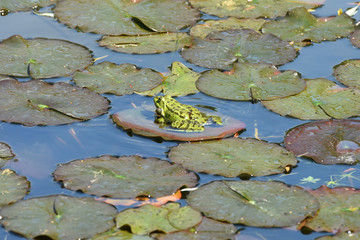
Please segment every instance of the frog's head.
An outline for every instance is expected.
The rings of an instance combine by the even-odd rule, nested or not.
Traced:
[[[157,109],[156,110],[156,114],[163,117],[165,116],[165,111],[164,113],[166,106],[166,101],[167,103],[166,97],[167,99],[166,95],[164,96],[158,96],[154,97],[154,103]]]

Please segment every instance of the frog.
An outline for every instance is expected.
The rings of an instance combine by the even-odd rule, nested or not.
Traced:
[[[198,109],[190,105],[183,104],[179,102],[173,98],[169,95],[165,95],[163,96],[158,96],[154,97],[154,103],[156,107],[155,115],[156,114],[155,122],[164,125],[168,125],[175,129],[188,132],[200,132],[204,131],[204,125],[211,123],[211,121],[219,125],[223,125],[221,117],[213,115],[208,115],[202,112]]]

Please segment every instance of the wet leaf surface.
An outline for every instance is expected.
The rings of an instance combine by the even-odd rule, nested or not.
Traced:
[[[105,36],[99,41],[99,45],[111,49],[115,51],[124,53],[145,54],[155,54],[160,53],[171,52],[176,51],[186,46],[191,45],[191,37],[187,33],[183,33],[163,33],[147,35],[129,36]]]
[[[270,100],[294,95],[305,89],[306,84],[304,80],[300,78],[298,73],[290,70],[281,72],[274,66],[267,64],[243,63],[235,63],[231,72],[222,72],[218,70],[212,70],[202,73],[196,84],[197,88],[202,92],[208,95],[219,98],[231,100],[251,100],[255,101],[260,100]]]
[[[239,29],[235,30],[232,30],[213,32],[207,35],[204,39],[198,38],[194,38],[191,48],[184,49],[180,52],[183,58],[193,64],[208,68],[231,69],[234,62],[265,63],[276,65],[284,64],[292,60],[296,57],[296,51],[289,43],[271,34],[262,34],[250,29]]]
[[[323,185],[319,188],[315,190],[310,191],[312,195],[316,197],[320,203],[321,207],[319,212],[317,216],[307,222],[305,226],[316,231],[326,231],[330,232],[343,231],[356,231],[360,229],[360,219],[358,203],[360,199],[360,191],[353,188],[343,187],[339,187],[331,189]]]
[[[144,235],[144,236],[132,234],[132,233],[122,230],[119,229],[115,227],[108,231],[97,235],[90,239],[95,240],[153,240],[154,238]]]
[[[104,1],[90,0],[86,1],[76,0],[63,0],[57,4],[54,10],[55,15],[61,23],[65,24],[72,28],[77,28],[84,32],[93,32],[105,35],[126,35],[149,34],[156,32],[175,32],[183,27],[191,25],[195,23],[199,17],[199,12],[189,7],[184,0],[175,1],[161,0],[148,0],[136,1],[120,0]]]
[[[63,40],[39,38],[29,39],[25,39],[17,34],[0,42],[0,74],[21,77],[30,77],[34,79],[48,78],[66,76],[70,75],[77,70],[81,70],[92,63],[92,57],[90,52],[86,47]]]
[[[300,187],[296,186],[288,186],[281,182],[269,181],[271,182],[251,181],[214,181],[210,183],[203,185],[196,190],[190,193],[187,199],[189,206],[203,213],[205,216],[222,221],[260,227],[286,227],[295,225],[299,223],[307,217],[314,216],[319,208],[319,204],[316,198]]]
[[[106,113],[109,105],[108,101],[101,96],[85,88],[80,88],[67,83],[59,82],[52,85],[42,81],[36,80],[25,82],[19,82],[16,80],[4,80],[0,82],[0,121],[20,123],[27,126],[40,125],[54,125],[71,123],[90,119]]]
[[[36,7],[36,8],[45,7],[56,3],[59,0],[1,0],[0,5],[0,9],[6,9],[11,12],[24,11],[28,11]]]
[[[278,145],[260,141],[253,139],[245,139],[231,138],[217,141],[210,141],[190,143],[181,143],[179,146],[171,148],[169,155],[171,161],[182,165],[187,169],[198,172],[205,172],[209,174],[216,174],[228,177],[235,177],[244,174],[248,174],[252,176],[262,176],[284,172],[285,167],[289,165],[295,166],[297,162],[295,156],[284,148]]]
[[[320,121],[308,123],[295,127],[286,134],[284,142],[286,148],[298,155],[309,157],[318,163],[323,164],[356,164],[360,159],[360,120],[331,120],[329,121]]]
[[[5,143],[1,142],[0,143],[0,168],[2,168],[7,162],[8,161],[14,158],[15,156],[11,150],[10,146]]]
[[[106,62],[102,62],[97,65],[89,66],[84,72],[76,72],[73,77],[73,81],[79,86],[84,87],[99,93],[111,93],[117,95],[131,94],[137,91],[146,91],[154,88],[162,83],[163,77],[156,71],[148,68],[142,69],[138,69],[135,65],[129,64],[122,64],[118,65],[114,63]]]
[[[104,203],[98,202],[91,198],[78,198],[62,195],[53,195],[50,196],[34,198],[23,200],[4,208],[0,209],[0,214],[2,217],[1,222],[6,229],[22,235],[27,238],[31,239],[40,236],[46,236],[53,239],[68,239],[89,238],[96,234],[107,230],[114,226],[114,219],[118,211],[112,206]]]
[[[230,136],[244,129],[245,125],[243,122],[227,116],[216,113],[215,114],[210,112],[201,110],[201,112],[211,115],[216,115],[222,117],[223,125],[214,124],[205,126],[205,130],[202,132],[186,132],[168,127],[160,128],[160,124],[154,123],[155,117],[154,115],[155,111],[155,106],[145,105],[137,108],[123,110],[112,115],[112,120],[119,126],[126,130],[132,130],[136,134],[149,137],[160,137],[166,140],[193,141],[223,138]],[[135,118],[137,122],[133,122]]]
[[[359,79],[360,72],[360,60],[356,59],[352,59],[350,60],[346,60],[337,65],[333,67],[333,73],[336,79],[340,82],[347,86],[360,88],[360,77]]]
[[[28,179],[26,177],[17,175],[15,172],[9,169],[3,169],[5,170],[0,170],[0,208],[1,208],[9,204],[17,201],[20,200],[25,197],[28,192],[30,188],[30,182],[26,180]]]
[[[75,160],[65,164],[58,166],[54,173],[54,177],[56,181],[62,181],[65,188],[77,191],[80,190],[89,194],[121,198],[133,198],[144,195],[144,196],[159,197],[169,195],[175,192],[182,186],[192,187],[197,184],[197,178],[194,173],[190,173],[178,164],[174,164],[155,158],[142,158],[139,156],[129,156],[117,157],[105,155],[97,158],[90,158],[79,160]]]
[[[196,8],[198,8],[203,12],[221,17],[225,17],[230,16],[241,18],[253,18],[264,17],[271,18],[284,16],[287,12],[289,10],[293,8],[303,6],[308,9],[317,7],[325,3],[325,0],[301,0],[297,1],[289,0],[263,0],[259,1],[237,0],[226,1],[220,0],[202,1],[204,0],[190,0],[191,5]]]
[[[319,78],[317,79],[310,79],[306,80],[307,88],[303,91],[296,95],[280,99],[268,101],[262,101],[262,104],[267,108],[281,115],[286,115],[305,120],[313,120],[334,118],[339,119],[360,115],[360,105],[358,100],[360,96],[360,90],[355,88],[342,88],[331,81],[323,78]]]

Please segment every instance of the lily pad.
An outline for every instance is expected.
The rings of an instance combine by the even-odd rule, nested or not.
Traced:
[[[20,123],[27,126],[40,125],[54,125],[71,123],[90,119],[106,113],[109,105],[108,101],[103,97],[87,89],[74,86],[67,83],[60,82],[52,84],[37,80],[33,80],[26,82],[19,82],[16,80],[4,80],[0,82],[0,121]]]
[[[153,240],[154,238],[144,235],[145,236],[138,235],[128,232],[124,230],[121,230],[115,227],[111,229],[110,230],[100,234],[95,235],[93,238],[90,239],[95,240]]]
[[[89,0],[85,1],[77,0],[63,0],[58,3],[54,10],[55,16],[60,22],[65,24],[72,28],[77,28],[84,32],[92,32],[107,35],[126,35],[149,34],[156,32],[174,32],[187,26],[194,24],[199,18],[199,12],[187,5],[185,0],[170,1],[166,0],[147,0],[137,1],[119,0],[105,1]]]
[[[282,19],[269,21],[263,25],[262,32],[265,33],[271,33],[279,37],[284,40],[290,41],[301,42],[305,40],[310,40],[317,43],[326,40],[336,40],[337,38],[346,37],[355,30],[352,18],[345,13],[344,13],[333,18],[317,18],[310,13],[309,13],[307,9],[300,7],[301,8],[296,8],[289,11],[286,17]]]
[[[319,188],[315,190],[310,191],[312,195],[316,197],[320,203],[321,208],[317,216],[311,219],[306,222],[305,226],[316,231],[326,231],[330,232],[343,231],[355,231],[360,230],[360,217],[359,213],[360,209],[358,206],[360,199],[360,191],[353,188],[343,187],[339,187],[331,189],[323,185]]]
[[[278,145],[252,139],[247,139],[231,138],[218,141],[210,141],[190,143],[181,143],[179,146],[171,148],[169,155],[169,159],[173,162],[180,164],[187,169],[198,172],[205,172],[209,174],[216,174],[228,177],[235,177],[245,173],[254,176],[261,176],[285,172],[283,171],[287,165],[295,166],[297,162],[295,156],[284,148]]]
[[[56,181],[62,181],[65,188],[77,191],[78,190],[91,194],[101,196],[105,196],[121,198],[134,198],[142,195],[154,197],[159,197],[169,195],[175,192],[182,186],[192,187],[197,184],[197,178],[194,173],[190,173],[178,164],[170,164],[169,162],[160,160],[156,158],[150,158],[144,159],[139,156],[129,156],[117,157],[105,155],[97,158],[90,158],[79,160],[75,160],[65,164],[61,164],[54,172],[54,177]]]
[[[350,40],[353,45],[358,48],[360,48],[360,29],[358,29],[354,31],[350,36]]]
[[[270,100],[294,95],[304,90],[306,85],[305,81],[301,79],[298,73],[290,70],[281,72],[274,66],[267,64],[243,63],[235,63],[232,71],[228,72],[222,72],[218,70],[212,70],[204,72],[200,77],[196,83],[197,88],[202,92],[211,96],[224,99],[235,100],[250,100],[254,101],[261,100]]]
[[[308,123],[295,127],[286,134],[284,141],[285,147],[297,155],[305,156],[314,159],[315,162],[322,164],[356,164],[360,159],[360,120],[331,120],[329,121],[320,121]]]
[[[130,64],[124,64],[118,65],[114,63],[106,62],[102,62],[97,65],[89,66],[84,72],[76,72],[73,77],[73,81],[79,86],[88,88],[99,93],[111,93],[117,95],[133,94],[136,91],[146,91],[154,88],[162,83],[163,77],[157,72],[149,68],[139,69],[134,65]]]
[[[0,143],[0,168],[4,166],[7,162],[8,161],[14,158],[15,155],[12,152],[10,146],[5,143],[1,142]]]
[[[24,11],[28,11],[34,8],[36,8],[45,7],[56,3],[59,0],[1,0],[0,5],[0,9],[5,9],[11,12]]]
[[[159,207],[151,205],[144,205],[139,208],[135,209],[127,209],[119,213],[116,218],[116,226],[119,228],[126,225],[129,225],[132,233],[140,235],[148,234],[154,231],[160,231],[166,233],[182,230],[188,229],[200,223],[202,219],[201,213],[195,210],[188,206],[182,207],[177,203],[169,203],[163,206]]]
[[[186,60],[197,65],[208,68],[231,69],[234,62],[265,63],[276,65],[284,64],[292,60],[296,57],[296,51],[289,43],[271,34],[261,34],[251,29],[236,29],[232,30],[213,32],[207,35],[204,39],[198,38],[194,38],[191,47],[183,49],[181,52],[182,57]]]
[[[343,88],[337,85],[333,82],[329,80],[321,78],[316,79],[310,79],[306,80],[307,89],[296,95],[280,99],[268,101],[262,101],[262,104],[267,108],[281,115],[287,115],[301,119],[306,120],[328,119],[333,118],[341,119],[360,115],[360,105],[358,100],[360,97],[360,90],[355,88]]]
[[[29,39],[25,39],[18,35],[15,35],[0,42],[0,74],[21,77],[30,77],[34,79],[48,78],[66,76],[70,75],[77,70],[81,70],[92,63],[92,57],[90,52],[86,47],[63,40],[39,38]]]
[[[347,86],[360,88],[360,77],[359,79],[360,72],[360,60],[356,59],[352,59],[350,60],[346,60],[337,65],[333,67],[333,73],[336,79],[340,82]]]
[[[169,52],[176,51],[186,46],[191,45],[191,37],[185,33],[180,32],[178,33],[163,33],[147,35],[129,36],[105,36],[99,41],[99,45],[111,49],[115,51],[124,53],[145,54],[152,54]]]
[[[160,128],[158,124],[154,123],[155,117],[154,115],[155,111],[155,106],[151,105],[144,105],[140,107],[129,109],[118,112],[112,115],[112,120],[119,126],[126,130],[132,130],[136,134],[149,137],[160,137],[166,140],[193,141],[223,138],[230,136],[244,129],[246,125],[242,122],[233,118],[216,113],[215,115],[220,116],[223,122],[222,126],[215,124],[205,126],[205,130],[202,132],[187,132],[170,128]],[[203,112],[207,114],[213,115],[215,114],[210,112],[201,110]]]
[[[261,17],[272,18],[284,16],[287,12],[289,10],[293,8],[302,6],[308,9],[315,8],[324,4],[326,0],[300,0],[296,1],[290,0],[260,0],[262,1],[254,0],[226,0],[228,1],[220,0],[212,0],[208,1],[198,0],[190,0],[191,5],[196,8],[198,8],[203,12],[221,17],[233,16],[239,18],[256,18]]]
[[[232,223],[244,224],[249,226],[264,227],[288,227],[298,224],[307,217],[314,216],[320,207],[317,199],[305,190],[298,186],[288,186],[281,182],[269,181],[271,182],[253,181],[214,181],[210,183],[203,185],[196,190],[190,193],[187,199],[189,206],[201,212],[206,216],[215,219]]]
[[[5,229],[20,234],[29,239],[33,239],[40,236],[46,236],[53,239],[80,239],[89,238],[96,234],[107,230],[114,226],[114,218],[118,211],[111,205],[96,201],[91,198],[78,198],[62,195],[54,195],[52,196],[40,197],[23,200],[9,206],[5,207],[0,210],[0,214],[2,217],[1,222]]]
[[[0,170],[0,208],[1,208],[9,204],[17,201],[25,197],[28,192],[30,188],[30,183],[25,177],[17,175],[15,172],[9,169],[3,169],[5,170]]]

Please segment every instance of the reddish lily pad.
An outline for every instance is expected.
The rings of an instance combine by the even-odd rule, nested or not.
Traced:
[[[308,123],[295,127],[286,134],[284,141],[286,148],[298,155],[309,157],[318,163],[323,164],[356,164],[360,159],[360,120],[331,120],[329,121],[320,121]]]
[[[333,82],[326,79],[321,78],[317,79],[309,79],[305,81],[307,86],[305,90],[296,95],[280,99],[277,99],[269,101],[262,101],[262,104],[267,108],[281,115],[286,115],[305,120],[311,119],[312,120],[336,118],[341,119],[360,115],[360,103],[358,100],[360,97],[360,90],[355,88],[343,88],[337,85]]]
[[[295,225],[299,223],[304,219],[315,215],[320,207],[317,199],[305,190],[298,186],[288,186],[281,182],[269,181],[271,182],[251,181],[214,181],[210,183],[203,185],[196,190],[190,193],[187,199],[189,206],[201,212],[206,216],[215,219],[232,223],[244,224],[249,226],[266,227],[286,227]]]
[[[3,169],[5,170],[0,170],[0,208],[1,208],[9,204],[17,201],[20,200],[25,197],[28,192],[30,188],[30,183],[25,177],[17,175],[15,172],[9,169]]]
[[[237,29],[232,30],[213,32],[207,35],[204,39],[194,37],[192,47],[181,50],[181,54],[184,59],[194,64],[208,68],[231,69],[234,62],[265,63],[276,65],[284,64],[292,60],[296,57],[296,51],[289,43],[271,34],[261,34],[251,29]]]
[[[222,138],[232,135],[244,129],[246,125],[242,122],[233,118],[216,113],[215,115],[220,116],[223,122],[222,126],[216,124],[205,126],[205,130],[202,132],[186,132],[170,128],[160,128],[158,124],[154,123],[155,115],[154,117],[155,107],[151,105],[146,105],[136,108],[124,110],[112,115],[112,120],[119,126],[126,130],[131,130],[135,133],[143,136],[152,137],[160,137],[166,140],[193,141]],[[215,114],[200,110],[203,112],[210,115],[214,115]]]
[[[54,195],[52,196],[40,197],[23,200],[9,206],[5,207],[0,210],[0,214],[2,218],[0,221],[6,230],[12,231],[22,235],[30,240],[40,236],[55,239],[82,239],[89,238],[96,234],[107,230],[114,226],[114,218],[118,211],[111,205],[96,201],[91,198],[78,198],[62,195]]]
[[[0,9],[6,9],[6,10],[11,12],[24,11],[28,11],[34,8],[36,8],[45,7],[56,3],[59,0],[1,0],[0,5]]]
[[[353,45],[358,48],[360,48],[360,29],[358,29],[354,31],[350,36],[350,40]]]
[[[78,70],[83,70],[84,68],[92,63],[92,57],[90,52],[86,47],[63,40],[39,38],[29,39],[25,39],[18,35],[15,35],[0,42],[0,74],[21,77],[30,77],[34,79],[50,78],[55,77],[67,76]]]
[[[360,190],[352,188],[344,187],[339,187],[331,189],[323,185],[319,188],[315,190],[309,192],[316,197],[320,203],[320,210],[317,216],[310,218],[306,223],[305,221],[305,226],[316,231],[326,231],[330,232],[345,231],[356,231],[360,230],[360,217],[359,213],[360,209],[358,204],[360,200]]]
[[[14,156],[15,156],[11,150],[10,146],[5,143],[1,142],[0,143],[0,168],[4,166],[7,162],[8,161],[14,158]]]
[[[114,63],[106,62],[99,63],[101,64],[89,66],[84,72],[76,72],[73,77],[73,81],[79,86],[88,88],[99,93],[111,93],[117,95],[131,94],[137,91],[146,91],[154,88],[162,83],[163,77],[157,72],[149,68],[139,69],[134,65],[130,64],[124,64],[118,65]]]
[[[0,121],[20,123],[27,126],[40,125],[54,125],[71,123],[90,119],[106,113],[109,105],[108,101],[103,97],[87,89],[74,86],[67,83],[60,82],[52,84],[37,80],[33,80],[26,82],[19,82],[16,80],[4,80],[0,82]]]
[[[276,67],[269,64],[241,63],[235,63],[232,72],[222,72],[218,70],[212,70],[202,73],[202,74],[196,83],[197,88],[202,92],[211,96],[224,99],[235,100],[251,100],[255,101],[260,100],[270,100],[294,95],[305,89],[306,84],[304,80],[300,78],[298,73],[290,70],[281,72]]]
[[[182,165],[187,169],[198,172],[205,172],[211,174],[216,174],[228,177],[235,177],[244,174],[248,174],[252,176],[261,176],[285,172],[285,167],[290,165],[292,166],[296,165],[297,161],[294,155],[289,151],[278,145],[252,139],[247,139],[231,138],[229,139],[223,139],[219,141],[210,141],[190,143],[181,143],[179,146],[171,148],[169,155],[171,161]]]
[[[54,10],[55,16],[61,22],[72,28],[78,28],[82,31],[87,32],[92,32],[107,35],[126,35],[149,34],[156,32],[175,32],[180,29],[195,23],[199,17],[199,12],[187,5],[185,0],[170,1],[166,0],[150,0],[132,1],[126,0],[108,1],[86,0],[88,1],[74,0],[63,0],[58,3]]]
[[[347,86],[352,87],[360,88],[360,77],[359,79],[360,71],[360,60],[356,59],[352,59],[350,60],[346,60],[337,65],[333,67],[333,73],[336,79],[340,82]]]
[[[87,193],[101,196],[105,196],[121,198],[134,198],[142,195],[154,197],[166,196],[176,192],[181,186],[194,187],[197,183],[197,178],[195,174],[187,172],[184,168],[177,164],[170,164],[169,162],[160,160],[155,158],[150,158],[144,159],[139,156],[115,157],[106,155],[96,158],[90,158],[79,160],[75,160],[65,164],[61,164],[54,172],[54,177],[56,181],[62,181],[65,188],[73,190],[80,190]]]

